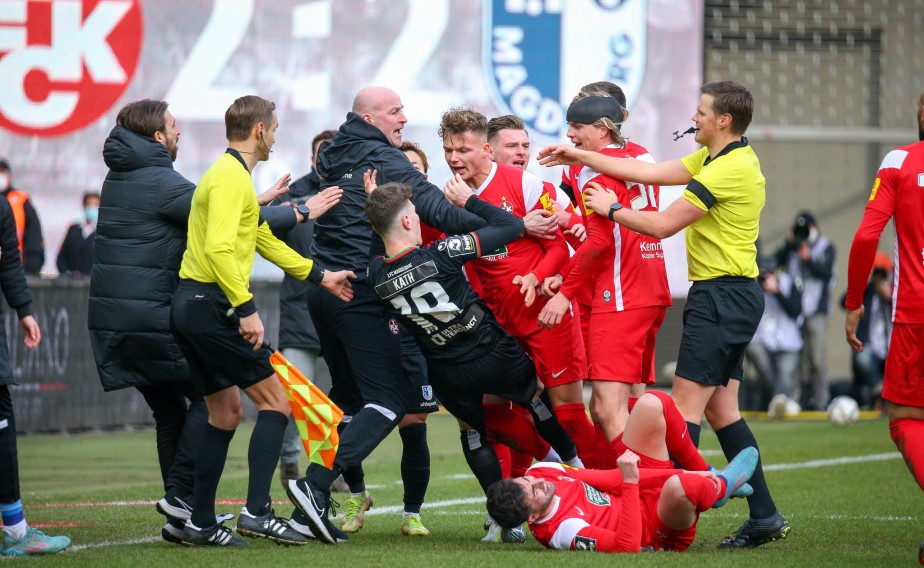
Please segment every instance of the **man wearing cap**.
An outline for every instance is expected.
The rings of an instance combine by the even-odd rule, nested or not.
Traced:
[[[629,412],[629,401],[632,384],[653,384],[655,337],[671,301],[660,240],[613,224],[607,214],[597,214],[585,207],[587,237],[561,272],[563,281],[559,290],[549,301],[539,315],[539,323],[549,328],[560,322],[579,290],[589,288],[593,290],[589,329],[589,378],[592,382],[591,412],[604,431],[614,461],[622,453],[618,448]],[[567,111],[568,135],[575,147],[612,156],[653,161],[644,149],[640,152],[628,149],[619,128],[625,117],[624,108],[606,93],[592,94],[580,92]],[[572,172],[576,188],[583,190],[593,181],[614,191],[627,206],[638,210],[657,211],[658,188],[624,181],[600,174],[587,166]],[[613,337],[619,337],[619,349],[613,349]],[[578,191],[578,195],[583,205],[583,195]]]
[[[813,214],[803,210],[796,217],[787,240],[775,254],[776,262],[795,278],[801,278],[803,284],[802,307],[803,322],[801,328],[804,344],[802,352],[802,368],[807,371],[805,384],[813,386],[811,396],[802,395],[805,406],[823,411],[826,407],[829,397],[826,346],[828,319],[831,309],[831,295],[836,279],[835,261],[836,251],[834,244],[819,232],[817,222]]]
[[[8,160],[0,157],[0,192],[8,201],[12,209],[18,243],[24,269],[27,275],[38,275],[45,262],[44,242],[39,218],[28,193],[14,188],[13,183],[12,169]]]

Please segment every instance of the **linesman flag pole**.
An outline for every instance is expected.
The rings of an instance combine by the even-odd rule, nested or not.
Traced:
[[[265,339],[263,346],[273,351],[270,361],[277,377],[284,388],[303,446],[310,461],[331,469],[339,446],[339,435],[337,427],[342,421],[343,411],[335,404],[314,384]],[[239,320],[232,307],[227,314],[230,319]]]

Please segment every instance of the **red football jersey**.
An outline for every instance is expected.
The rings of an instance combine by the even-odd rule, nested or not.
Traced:
[[[541,240],[528,237],[522,237],[500,249],[468,263],[466,267],[466,273],[474,276],[471,280],[473,288],[489,306],[504,329],[514,336],[524,336],[536,331],[538,315],[546,301],[540,297],[529,308],[525,307],[519,287],[513,284],[514,276],[532,273],[542,282],[546,277],[559,273],[569,254],[566,244],[560,233],[556,240]],[[518,168],[494,163],[490,174],[474,193],[480,198],[521,218],[534,208],[543,207],[543,184],[539,178]]]
[[[616,533],[641,531],[641,547],[648,546],[651,542],[652,531],[644,504],[633,510],[622,511],[623,503],[620,495],[623,487],[622,477],[619,471],[573,469],[560,464],[543,462],[535,464],[527,470],[526,475],[546,480],[555,486],[553,510],[545,517],[529,523],[529,527],[536,540],[548,548],[560,550],[570,550],[576,536],[584,527],[596,527]],[[678,470],[642,470],[639,486],[639,493],[642,503],[658,499],[665,480]]]
[[[893,298],[893,322],[904,324],[924,323],[924,141],[888,152],[881,164],[865,212],[851,249],[849,261],[847,307],[854,309],[860,306],[881,232],[890,219],[894,218],[896,261],[894,265]]]
[[[642,307],[668,306],[672,303],[666,275],[663,252],[660,239],[641,234],[611,222],[608,218],[597,214],[583,206],[588,236],[567,266],[562,292],[571,299],[581,290],[589,287],[593,289],[592,313],[608,313]],[[626,207],[642,211],[658,211],[659,187],[618,180],[601,174],[587,167],[581,167],[575,179],[583,202],[583,190],[591,180],[615,192],[620,202]],[[628,145],[622,149],[611,145],[601,151],[607,155],[652,161],[649,154],[640,145]]]

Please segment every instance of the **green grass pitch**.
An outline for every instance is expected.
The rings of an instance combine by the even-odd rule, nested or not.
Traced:
[[[652,553],[616,556],[546,551],[529,536],[525,545],[480,544],[484,514],[483,498],[462,457],[455,422],[444,413],[430,417],[429,435],[432,460],[431,480],[422,517],[433,536],[411,540],[399,533],[402,489],[400,482],[400,438],[394,432],[365,463],[366,479],[376,501],[361,532],[337,547],[312,542],[303,547],[284,548],[266,541],[253,541],[249,550],[189,549],[160,540],[163,518],[154,511],[153,502],[162,495],[152,430],[84,435],[28,435],[18,441],[26,517],[50,534],[67,534],[75,541],[69,551],[41,560],[43,566],[335,566],[339,568],[370,566],[504,566],[613,566],[684,566],[713,568],[723,566],[913,566],[924,531],[924,493],[916,486],[890,440],[886,421],[878,418],[839,428],[824,422],[752,422],[774,497],[793,527],[788,539],[748,551],[716,550],[716,544],[746,518],[747,505],[738,499],[701,517],[696,542],[687,553]],[[244,425],[234,438],[217,498],[238,501],[246,496],[246,451],[251,425]],[[718,467],[725,464],[713,433],[704,429],[702,449],[707,460]],[[276,477],[272,489],[274,500],[286,500]],[[293,507],[280,501],[276,512],[288,517]],[[220,505],[217,510],[237,513],[241,505]]]

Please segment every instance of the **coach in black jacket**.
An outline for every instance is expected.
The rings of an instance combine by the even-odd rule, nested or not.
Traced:
[[[412,384],[401,365],[408,362],[396,320],[387,317],[375,292],[364,277],[372,255],[384,255],[384,246],[380,238],[374,235],[364,211],[366,198],[363,176],[366,171],[376,170],[378,183],[401,182],[413,189],[412,201],[422,221],[447,233],[464,233],[485,226],[484,220],[450,204],[437,187],[427,181],[398,148],[406,121],[401,100],[395,91],[380,87],[366,87],[356,94],[352,110],[332,141],[322,146],[317,162],[317,170],[322,179],[322,187],[338,186],[344,191],[339,203],[316,221],[311,257],[331,270],[352,269],[360,278],[353,283],[354,298],[349,302],[332,302],[309,288],[309,310],[317,328],[324,357],[330,369],[333,385],[330,397],[355,415],[342,435],[333,470],[311,463],[305,478],[289,483],[289,496],[304,515],[293,515],[294,523],[308,522],[317,538],[334,545],[340,536],[326,517],[331,481],[350,468],[356,468],[404,417],[406,402],[415,396]],[[541,225],[541,219],[534,217],[529,220]],[[351,408],[359,398],[361,406]],[[418,349],[415,358],[423,359]]]
[[[158,456],[167,495],[167,511],[182,516],[182,504],[192,492],[194,474],[193,459],[194,445],[207,418],[207,408],[192,381],[189,366],[172,336],[169,319],[171,299],[178,284],[178,272],[186,246],[187,222],[195,185],[173,169],[180,132],[166,102],[145,100],[126,105],[119,113],[117,123],[104,144],[103,157],[110,170],[103,184],[91,277],[88,322],[92,347],[102,385],[105,391],[137,387],[152,410],[156,425]],[[286,230],[294,226],[299,217],[290,206],[261,208],[261,219],[271,218],[274,230]],[[260,198],[263,203],[276,196],[283,183]],[[162,535],[167,540],[171,530],[169,522]]]

